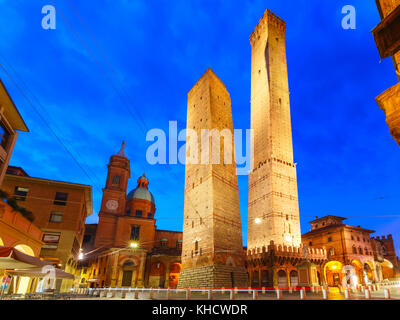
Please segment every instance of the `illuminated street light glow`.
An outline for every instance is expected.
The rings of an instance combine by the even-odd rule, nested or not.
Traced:
[[[131,242],[130,245],[131,248],[137,248],[138,247],[138,243],[134,242]]]
[[[284,240],[287,242],[291,242],[292,240],[292,236],[290,235],[285,235]]]
[[[261,219],[260,218],[256,218],[255,221],[256,224],[260,224],[261,223]]]

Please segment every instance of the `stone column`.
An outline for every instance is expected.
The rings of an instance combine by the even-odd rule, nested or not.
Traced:
[[[290,289],[291,285],[290,272],[290,270],[289,269],[286,270],[287,278],[287,285]]]
[[[170,266],[170,262],[168,261],[167,260],[166,265],[165,278],[164,287],[167,288],[169,287],[169,280]]]
[[[138,276],[137,287],[144,287],[144,276],[145,268],[146,254],[144,253],[142,253],[140,257],[140,263]]]
[[[117,253],[112,255],[112,262],[111,277],[111,281],[110,286],[113,287],[118,287],[117,282],[117,275],[118,261],[118,257],[119,255]]]

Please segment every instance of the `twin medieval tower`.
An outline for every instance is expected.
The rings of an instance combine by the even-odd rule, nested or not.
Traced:
[[[293,161],[293,154],[285,39],[286,23],[267,10],[250,38],[252,49],[251,94],[251,128],[254,134],[253,163],[249,177],[248,212],[248,251],[258,252],[273,242],[278,245],[300,247],[301,240],[296,173],[296,167]],[[201,143],[197,150],[190,150],[191,143],[187,143],[185,182],[185,196],[182,259],[182,268],[179,281],[179,287],[239,287],[248,285],[248,278],[245,266],[246,253],[243,249],[238,186],[235,162],[211,161],[193,164],[193,153],[201,154]],[[225,128],[233,134],[233,125],[230,96],[225,86],[212,70],[208,69],[188,94],[187,128],[197,133],[197,137],[202,137],[203,129],[223,131]],[[224,143],[232,143],[225,134],[220,149],[220,158],[225,159]],[[210,136],[211,149],[216,147]]]

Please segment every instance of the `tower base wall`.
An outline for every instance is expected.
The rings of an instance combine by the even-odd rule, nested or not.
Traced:
[[[224,265],[214,265],[212,266],[206,266],[188,269],[181,271],[178,286],[178,288],[216,288],[223,287],[227,288],[240,287],[248,287],[248,275],[246,269],[243,267],[236,267]]]

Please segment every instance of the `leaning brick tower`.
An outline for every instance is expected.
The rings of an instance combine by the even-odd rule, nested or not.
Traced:
[[[211,145],[208,165],[205,159],[199,143],[203,143],[202,130],[206,129],[211,130],[215,129],[222,133],[226,128],[233,135],[233,126],[230,96],[225,86],[212,70],[208,69],[188,94],[187,128],[195,131],[199,140],[198,152],[187,147],[185,175],[185,194],[182,259],[182,269],[180,275],[178,287],[183,288],[247,286],[248,279],[245,267],[245,258],[243,248],[238,187],[235,162],[228,163],[223,161],[225,155],[224,145],[229,142],[222,134],[219,147],[211,138],[205,143]],[[212,159],[211,154],[215,148],[220,148],[220,161],[217,165]],[[194,154],[198,154],[198,160],[203,163],[194,163]],[[187,146],[192,138],[188,136]]]
[[[272,240],[277,245],[300,247],[301,239],[296,172],[296,166],[293,162],[293,152],[288,81],[285,41],[286,23],[268,10],[267,10],[252,34],[250,38],[252,49],[251,88],[251,127],[254,131],[254,168],[249,177],[248,222],[248,250],[256,252],[269,245]]]

